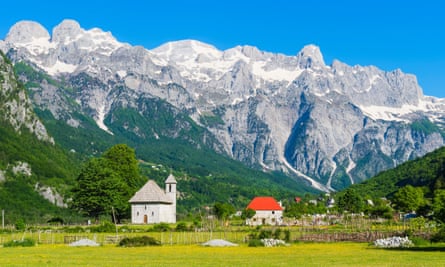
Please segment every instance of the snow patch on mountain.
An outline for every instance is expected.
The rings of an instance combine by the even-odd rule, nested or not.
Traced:
[[[439,102],[435,104],[431,101],[426,98],[421,100],[418,105],[410,105],[406,104],[399,108],[397,107],[393,107],[370,105],[369,106],[359,105],[359,107],[363,113],[374,120],[397,121],[406,122],[410,122],[410,118],[405,115],[407,115],[418,112],[424,112],[426,113],[434,111],[440,112],[441,110],[443,115],[444,107],[444,103]]]
[[[97,117],[99,117],[95,120],[97,125],[103,130],[112,135],[114,135],[104,123],[105,116],[106,114],[105,109],[105,105],[103,105],[98,109],[98,113]]]
[[[270,56],[260,54],[260,55],[255,54],[254,48],[240,46],[223,51],[219,50],[213,46],[193,40],[187,40],[183,41],[171,42],[149,51],[155,56],[153,62],[162,66],[173,65],[179,68],[181,76],[193,80],[204,82],[208,82],[212,80],[218,80],[225,74],[233,70],[234,66],[240,61],[248,64],[249,68],[254,75],[263,80],[271,82],[276,81],[286,81],[289,83],[297,78],[303,70],[298,67],[283,68],[277,66],[273,67]]]
[[[48,74],[53,75],[55,75],[61,73],[73,73],[76,69],[78,66],[72,64],[68,64],[57,60],[55,64],[49,67],[47,67],[40,65],[41,68],[45,70]]]
[[[243,58],[234,56],[224,58],[224,53],[212,46],[193,40],[183,40],[185,41],[170,42],[163,45],[150,51],[150,52],[156,56],[154,62],[162,66],[173,65],[177,67],[180,71],[181,76],[194,80],[208,82],[208,81],[220,78],[231,69],[236,62]]]
[[[314,188],[324,192],[328,192],[333,191],[332,189],[316,181],[310,177],[297,170],[291,166],[287,160],[283,157],[282,156],[281,160],[285,165],[288,169],[300,177],[301,177],[310,182],[311,186],[314,187]]]
[[[48,54],[50,49],[54,49],[56,46],[56,44],[50,42],[49,36],[47,37],[33,37],[29,40],[25,42],[23,42],[15,43],[17,47],[19,47],[26,48],[33,56],[37,56],[43,54]]]
[[[286,81],[290,83],[294,80],[301,74],[303,70],[298,68],[294,68],[293,70],[289,70],[281,68],[277,68],[272,70],[265,70],[265,68],[267,64],[267,62],[262,61],[258,62],[254,62],[252,65],[252,73],[261,78],[267,81]]]

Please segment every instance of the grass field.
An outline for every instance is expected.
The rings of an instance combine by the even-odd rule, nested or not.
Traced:
[[[40,245],[33,247],[0,248],[0,266],[213,266],[315,266],[319,267],[324,266],[417,266],[445,266],[445,251],[416,251],[375,249],[364,243],[298,243],[287,247],[276,247],[272,248],[258,247],[248,247],[244,245],[237,247],[202,247],[198,245],[166,245],[159,247],[123,248],[112,245],[97,247],[72,247],[65,245]]]

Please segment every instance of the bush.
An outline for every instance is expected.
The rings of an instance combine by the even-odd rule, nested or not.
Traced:
[[[101,224],[102,225],[96,226],[94,226],[90,227],[91,232],[100,233],[111,233],[116,232],[116,226],[112,223],[108,221],[106,221]]]
[[[440,242],[445,242],[445,228],[444,226],[440,228],[438,232],[434,234],[431,238],[431,242],[437,243]]]
[[[279,228],[277,228],[273,233],[272,237],[275,239],[279,239],[281,238],[281,234],[282,230]]]
[[[426,246],[430,245],[430,241],[424,239],[419,237],[411,237],[410,239],[414,245],[415,246]]]
[[[188,225],[184,222],[179,222],[177,225],[175,230],[179,232],[189,231],[188,230],[190,229],[186,226]]]
[[[119,246],[124,247],[133,247],[152,246],[160,246],[161,244],[161,242],[157,240],[152,237],[146,236],[137,236],[139,237],[126,238],[122,239],[119,243]]]
[[[260,238],[258,239],[263,239],[272,238],[272,231],[270,230],[261,230],[258,237]]]
[[[85,229],[83,227],[79,226],[74,226],[76,227],[64,227],[62,228],[63,232],[68,233],[81,233],[85,232]]]
[[[286,242],[290,242],[291,237],[291,233],[290,230],[286,229],[284,232],[285,238],[284,236],[284,241]]]
[[[22,240],[12,240],[3,244],[4,247],[28,247],[35,246],[36,242],[32,239],[28,238],[26,238]]]
[[[15,226],[16,230],[21,231],[25,230],[26,228],[26,227],[25,223],[23,219],[19,219],[15,224]]]
[[[264,243],[259,239],[250,239],[248,243],[248,246],[251,247],[264,247]]]
[[[158,232],[166,232],[170,230],[170,226],[166,223],[158,223],[160,224],[155,224],[153,227],[153,231]]]
[[[60,217],[54,217],[50,219],[46,222],[53,225],[62,225],[64,224],[64,220]]]

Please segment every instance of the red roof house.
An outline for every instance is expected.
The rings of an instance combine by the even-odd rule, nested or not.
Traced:
[[[255,197],[249,204],[246,209],[251,209],[256,211],[261,210],[268,210],[272,211],[283,210],[283,209],[277,201],[272,197]]]
[[[255,226],[260,225],[278,225],[282,224],[283,216],[283,207],[272,197],[255,197],[248,205],[245,209],[251,209],[255,211],[255,215],[253,217],[246,220],[246,224]]]

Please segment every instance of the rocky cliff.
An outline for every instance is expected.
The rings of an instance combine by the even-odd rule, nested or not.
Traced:
[[[66,20],[53,29],[52,35],[37,22],[23,21],[13,26],[4,41],[0,41],[0,48],[15,62],[23,61],[57,80],[68,82],[70,90],[65,90],[59,86],[42,82],[35,86],[33,101],[39,108],[50,111],[55,118],[65,121],[73,127],[82,127],[81,122],[75,119],[74,111],[84,113],[94,119],[99,127],[111,135],[119,127],[141,138],[158,138],[165,136],[184,139],[199,146],[204,145],[249,165],[269,170],[281,170],[306,179],[315,187],[322,190],[340,189],[368,178],[379,172],[443,146],[444,142],[445,99],[424,96],[414,76],[398,70],[386,72],[372,66],[350,66],[336,60],[329,65],[325,63],[319,48],[313,45],[305,46],[296,56],[268,53],[249,46],[241,46],[221,51],[210,45],[193,40],[170,42],[152,50],[119,42],[109,33],[96,28],[85,31],[76,21]],[[160,106],[152,103],[167,105],[173,121],[169,131],[156,125],[145,127]],[[135,123],[119,119],[119,111],[133,109],[142,119]],[[190,132],[194,124],[206,130],[197,139],[181,137],[184,130]]]

